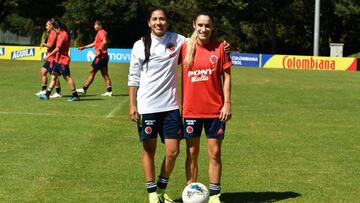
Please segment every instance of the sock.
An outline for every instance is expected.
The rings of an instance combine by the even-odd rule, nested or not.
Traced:
[[[57,93],[61,95],[61,87],[60,86],[56,86],[55,88]]]
[[[110,86],[107,87],[107,92],[112,92],[112,87]]]
[[[150,182],[146,182],[146,189],[148,193],[156,192],[157,188],[157,187],[154,181],[148,181]]]
[[[46,96],[49,97],[52,91],[51,87],[50,89],[49,87],[46,92]]]
[[[209,184],[210,196],[216,195],[220,193],[221,187],[220,183],[214,184],[215,183],[211,183]]]
[[[47,85],[46,84],[42,84],[41,89],[43,91],[45,91],[47,87]]]
[[[89,85],[85,84],[83,87],[84,91],[88,91],[87,90],[89,87]]]
[[[170,178],[166,178],[159,176],[158,179],[157,185],[159,189],[161,189],[165,190],[167,186],[169,179]]]
[[[72,89],[72,96],[74,97],[78,97],[78,94],[75,88],[73,91]]]

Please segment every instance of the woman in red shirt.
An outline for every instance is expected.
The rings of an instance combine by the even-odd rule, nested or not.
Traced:
[[[67,101],[79,101],[80,99],[76,91],[75,84],[70,74],[70,69],[69,65],[70,61],[69,53],[70,41],[69,35],[66,26],[63,24],[58,22],[54,22],[53,25],[57,34],[56,48],[43,59],[46,60],[51,56],[55,55],[55,59],[54,68],[51,77],[51,81],[45,94],[40,94],[38,98],[45,100],[49,100],[49,96],[51,92],[55,85],[55,81],[61,74],[66,81],[67,81],[68,85],[71,89],[72,95]]]
[[[41,43],[40,47],[46,47],[47,51],[46,55],[49,55],[55,48],[56,44],[57,34],[55,30],[54,31],[53,23],[56,21],[53,19],[48,19],[46,23],[46,29],[49,35],[48,36],[45,41]],[[54,64],[55,56],[51,56],[53,57],[48,57],[44,64],[43,65],[40,72],[41,78],[41,91],[40,91],[34,95],[46,94],[47,84],[47,78],[46,74],[49,73],[51,74]],[[56,92],[49,98],[55,98],[62,97],[61,92],[60,82],[57,78],[55,85],[56,89]]]
[[[209,203],[220,203],[220,183],[222,166],[221,159],[221,146],[225,131],[225,122],[231,118],[230,102],[231,86],[231,78],[230,69],[232,64],[229,56],[225,54],[223,42],[217,41],[212,35],[213,27],[213,20],[211,15],[206,12],[200,12],[195,18],[193,22],[194,32],[190,39],[183,45],[181,58],[182,70],[182,115],[184,119],[184,135],[186,139],[187,147],[186,172],[187,182],[197,182],[198,167],[197,162],[200,147],[200,137],[202,129],[204,127],[208,142],[209,170],[208,170],[210,181],[210,198]]]
[[[105,93],[101,94],[103,96],[112,96],[112,91],[111,80],[108,71],[108,63],[109,59],[108,52],[108,44],[109,42],[107,32],[104,30],[102,21],[96,20],[94,24],[94,28],[97,33],[94,42],[93,42],[89,44],[78,48],[80,51],[85,49],[94,47],[95,48],[96,56],[93,61],[91,66],[92,66],[88,77],[83,87],[84,88],[77,89],[77,92],[81,94],[86,94],[87,89],[88,89],[94,80],[95,78],[96,73],[100,70],[101,73],[105,81],[107,90]]]

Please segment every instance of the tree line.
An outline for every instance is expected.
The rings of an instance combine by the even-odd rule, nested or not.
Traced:
[[[279,0],[275,1],[263,0],[215,0],[211,1],[203,0],[135,0],[131,1],[125,0],[54,0],[50,1],[40,0],[35,1],[21,0],[0,0],[0,27],[20,35],[32,35],[34,44],[39,44],[46,19],[54,17],[65,23],[72,32],[73,43],[80,45],[86,44],[92,41],[95,34],[93,27],[94,21],[98,19],[105,21],[111,42],[109,47],[127,48],[132,47],[133,43],[148,31],[146,16],[150,8],[161,6],[168,11],[170,23],[170,31],[181,33],[186,36],[190,36],[193,30],[192,25],[192,19],[199,10],[206,10],[212,12],[215,18],[214,27],[214,34],[221,39],[225,39],[231,43],[233,50],[251,53],[266,53],[312,55],[313,47],[313,32],[315,0]],[[360,0],[321,0],[320,45],[320,55],[329,55],[329,43],[334,42],[344,43],[344,56],[359,52],[360,32]]]

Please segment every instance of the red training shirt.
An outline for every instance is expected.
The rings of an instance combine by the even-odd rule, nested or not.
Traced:
[[[48,47],[47,51],[47,55],[48,55],[54,50],[56,46],[54,45],[56,45],[57,35],[56,31],[52,30],[51,30],[48,37],[47,44],[51,47]],[[47,60],[47,61],[51,62],[55,60],[55,56],[54,55],[50,56]]]
[[[108,50],[107,52],[108,47],[107,43],[103,48],[104,49],[100,50],[103,40],[106,39],[107,41],[107,32],[103,29],[99,29],[96,35],[95,39],[94,43],[95,41],[95,47],[96,55],[100,55],[100,56],[104,57],[108,56]]]
[[[70,44],[70,40],[68,35],[66,31],[60,31],[58,35],[57,40],[56,47],[60,49],[59,50],[56,54],[56,61],[58,64],[65,65],[69,65],[70,59],[69,55],[68,55]]]
[[[230,57],[225,54],[223,43],[212,39],[208,44],[204,46],[197,44],[194,61],[193,65],[189,68],[186,68],[185,60],[186,52],[186,42],[182,47],[181,53],[182,73],[182,114],[184,118],[218,118],[224,103],[223,87],[222,78],[224,70],[231,68],[232,64]]]

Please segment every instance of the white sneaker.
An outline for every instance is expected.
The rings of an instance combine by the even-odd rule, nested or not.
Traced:
[[[149,193],[149,203],[160,203],[159,197],[157,193],[158,192],[151,192],[153,193]]]
[[[49,97],[52,98],[61,98],[62,96],[62,95],[58,93],[54,93],[54,94]]]
[[[34,95],[38,96],[41,95],[46,94],[46,90],[42,90],[40,91]]]
[[[106,92],[100,95],[103,96],[110,96],[111,97],[112,96],[112,92]]]
[[[86,91],[82,88],[78,88],[80,89],[76,89],[77,93],[82,94],[86,94]]]

